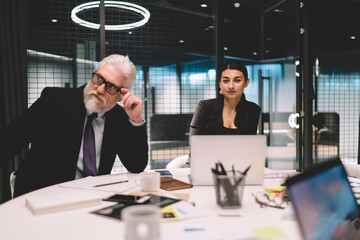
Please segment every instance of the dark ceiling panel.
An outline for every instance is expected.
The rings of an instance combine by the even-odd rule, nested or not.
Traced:
[[[108,45],[131,46],[133,50],[141,52],[144,47],[149,50],[166,52],[170,56],[179,52],[193,53],[199,55],[214,55],[213,36],[213,11],[212,0],[151,0],[138,2],[148,8],[152,15],[149,22],[144,26],[133,31],[131,36],[125,31],[107,34]],[[223,8],[224,16],[222,20],[224,30],[225,54],[231,56],[258,60],[261,36],[260,32],[261,16],[265,10],[264,20],[264,55],[265,59],[286,57],[295,53],[296,21],[295,0],[280,1],[258,0],[223,0],[219,2]],[[35,50],[72,57],[74,54],[77,35],[97,41],[98,37],[96,30],[87,29],[77,25],[71,21],[70,14],[71,9],[84,1],[69,1],[65,3],[59,0],[32,0],[28,5],[28,48]],[[349,0],[316,0],[317,9],[313,12],[314,18],[311,26],[316,29],[314,33],[315,43],[315,49],[321,52],[346,49],[359,49],[360,29],[359,1]],[[95,21],[98,17],[96,11],[91,10],[80,15],[90,21]],[[117,12],[125,17],[109,18],[105,19],[107,24],[115,24],[125,19],[128,13]],[[147,39],[151,44],[134,46],[134,43]],[[240,2],[240,8],[234,8],[233,2]],[[209,6],[205,9],[199,5],[205,3]],[[50,21],[54,18],[58,18],[57,24]],[[107,9],[107,11],[113,13],[119,10]],[[56,48],[56,44],[61,44],[64,48]],[[183,40],[185,42],[180,45],[179,40]],[[357,39],[350,39],[353,35]],[[136,14],[131,18],[136,19]]]

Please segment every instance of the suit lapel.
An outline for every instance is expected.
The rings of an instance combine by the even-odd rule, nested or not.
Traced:
[[[79,88],[79,90],[78,94],[75,99],[71,114],[72,124],[71,128],[72,134],[72,140],[71,138],[73,149],[73,162],[75,166],[75,170],[77,164],[82,138],[84,124],[86,111],[85,108],[83,101],[83,88]]]
[[[222,114],[223,110],[224,102],[224,97],[223,95],[219,95],[216,99],[215,106],[212,113],[214,118],[215,119],[217,128],[222,128],[223,124]]]

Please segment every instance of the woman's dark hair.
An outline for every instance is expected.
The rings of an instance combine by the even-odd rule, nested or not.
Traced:
[[[248,73],[246,68],[245,65],[238,61],[233,60],[229,60],[221,67],[220,72],[221,74],[224,70],[229,69],[238,70],[242,72],[246,81],[248,78]]]

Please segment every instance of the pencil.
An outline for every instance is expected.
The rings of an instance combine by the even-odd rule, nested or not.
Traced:
[[[124,180],[122,181],[114,182],[102,184],[96,185],[93,187],[99,187],[104,186],[111,185],[115,184],[128,182],[128,180]]]

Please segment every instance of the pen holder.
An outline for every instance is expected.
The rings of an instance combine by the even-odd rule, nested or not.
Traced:
[[[243,192],[245,176],[241,172],[237,171],[226,171],[227,175],[213,174],[217,204],[222,208],[240,208],[241,206]]]

